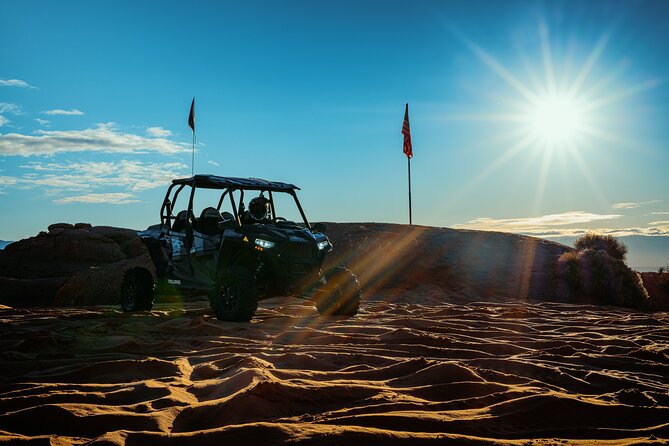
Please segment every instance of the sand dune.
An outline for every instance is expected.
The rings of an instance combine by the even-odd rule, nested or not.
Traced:
[[[291,298],[264,301],[251,324],[222,323],[211,316],[206,302],[159,304],[149,313],[125,315],[113,307],[25,310],[4,307],[0,311],[0,442],[59,444],[208,444],[239,441],[249,444],[305,443],[344,444],[348,441],[382,444],[437,442],[470,443],[493,440],[502,444],[591,442],[594,438],[612,444],[662,442],[669,439],[669,314],[552,303],[472,303],[456,294],[444,296],[425,289],[390,300],[380,294],[365,301],[357,318],[320,318],[313,307]]]

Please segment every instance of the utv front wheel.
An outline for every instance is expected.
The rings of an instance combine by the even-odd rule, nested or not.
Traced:
[[[211,292],[209,297],[211,307],[214,311],[218,319],[225,321],[240,322],[247,322],[251,320],[254,315],[257,308],[257,291],[255,281],[250,271],[246,268],[239,266],[233,266],[220,274],[215,286]]]
[[[358,310],[362,292],[357,277],[350,271],[342,267],[334,267],[324,273],[321,280],[321,285],[314,291],[315,305],[321,315],[339,315],[352,316],[356,314]]]
[[[139,267],[134,267],[125,272],[121,284],[120,297],[122,309],[126,312],[141,311],[147,311],[152,309],[154,298],[154,283],[152,275],[147,269]]]

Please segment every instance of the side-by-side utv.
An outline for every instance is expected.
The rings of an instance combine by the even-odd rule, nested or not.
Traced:
[[[146,268],[130,268],[124,275],[121,288],[121,304],[124,311],[151,310],[156,294],[175,294],[208,295],[211,307],[219,319],[227,321],[250,321],[254,314],[259,300],[286,295],[312,299],[320,314],[355,315],[359,307],[361,291],[357,278],[347,269],[338,266],[322,272],[323,260],[332,247],[322,224],[310,225],[297,197],[295,185],[252,178],[233,178],[210,175],[196,175],[189,178],[173,180],[168,189],[160,211],[160,223],[138,233],[147,247],[156,270],[157,282]],[[286,219],[292,215],[298,222]]]

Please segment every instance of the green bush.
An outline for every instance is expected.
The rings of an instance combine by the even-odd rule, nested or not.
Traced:
[[[603,250],[610,256],[616,259],[624,261],[629,248],[626,245],[610,235],[603,235],[592,233],[588,233],[575,241],[575,248],[579,251],[583,251],[589,249],[596,251]]]

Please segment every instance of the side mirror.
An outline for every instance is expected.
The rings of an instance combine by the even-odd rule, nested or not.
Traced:
[[[326,232],[326,225],[323,223],[315,223],[312,227],[315,232],[324,233]]]

